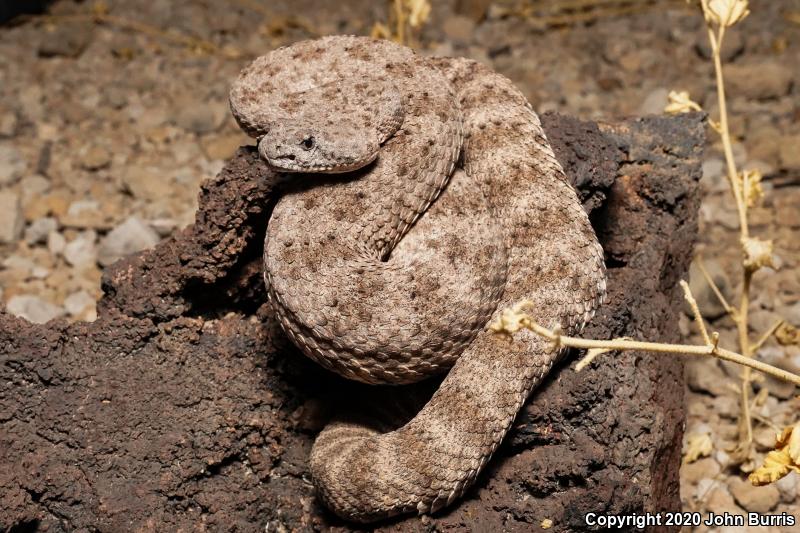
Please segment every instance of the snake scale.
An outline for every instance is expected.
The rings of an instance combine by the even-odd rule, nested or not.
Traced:
[[[323,502],[342,518],[365,523],[406,512],[431,513],[453,502],[472,484],[505,435],[526,398],[557,358],[544,339],[524,330],[510,339],[488,332],[486,326],[500,310],[526,298],[533,302],[533,318],[543,325],[574,333],[590,318],[606,293],[603,253],[580,202],[556,160],[534,111],[509,80],[470,59],[423,58],[404,46],[363,37],[333,36],[294,44],[268,53],[248,65],[231,86],[231,110],[244,131],[258,140],[259,152],[269,165],[288,176],[283,192],[268,222],[264,253],[265,280],[270,304],[288,336],[312,360],[348,378],[372,384],[404,384],[449,371],[436,392],[409,422],[395,428],[353,417],[337,419],[322,430],[313,447],[310,460],[312,479]]]

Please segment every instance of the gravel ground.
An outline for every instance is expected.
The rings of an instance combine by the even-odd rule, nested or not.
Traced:
[[[101,269],[121,256],[148,247],[193,220],[199,183],[217,172],[238,145],[251,142],[238,129],[227,111],[227,84],[251,58],[293,40],[331,33],[368,34],[373,23],[386,17],[385,3],[353,0],[336,4],[303,0],[290,2],[226,1],[110,0],[102,4],[62,0],[52,4],[46,15],[15,19],[0,28],[0,297],[10,312],[40,323],[61,316],[76,320],[94,320]],[[558,8],[562,0],[525,16],[509,12],[506,3],[462,0],[437,2],[419,41],[425,53],[469,56],[487,63],[516,81],[539,111],[553,110],[596,120],[662,112],[669,89],[685,89],[713,115],[716,109],[713,74],[700,15],[679,1],[622,2],[573,14]],[[764,331],[779,317],[800,324],[800,1],[752,1],[752,15],[730,33],[724,52],[736,159],[743,168],[758,168],[765,174],[765,203],[752,212],[752,232],[776,239],[777,271],[765,270],[756,276],[751,322],[755,331]],[[709,433],[716,447],[710,456],[682,468],[682,494],[687,511],[794,513],[800,521],[797,473],[772,486],[754,489],[730,466],[729,449],[736,436],[737,396],[728,384],[735,384],[740,369],[703,359],[688,365],[688,433]],[[714,145],[707,150],[703,181],[706,192],[701,214],[701,254],[726,295],[732,297],[738,290],[737,220],[725,180],[720,146]],[[795,421],[800,404],[796,388],[766,379],[768,395],[757,409],[756,441],[761,455],[774,443],[774,429]],[[701,307],[727,347],[736,348],[734,326],[697,275],[691,280]],[[800,372],[800,346],[782,346],[770,340],[759,354],[766,362]],[[689,320],[681,318],[687,341],[700,342]]]

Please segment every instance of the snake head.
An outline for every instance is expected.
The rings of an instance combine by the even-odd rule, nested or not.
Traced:
[[[403,96],[389,79],[339,79],[313,88],[298,84],[297,91],[280,94],[273,91],[246,90],[246,84],[234,84],[231,93],[231,107],[238,122],[248,134],[257,138],[260,155],[271,166],[279,171],[303,173],[341,173],[353,171],[366,166],[377,158],[381,145],[397,131],[403,122],[405,112]]]
[[[341,173],[353,171],[365,166],[375,160],[378,154],[381,140],[378,135],[371,135],[363,126],[347,119],[341,120],[329,125],[301,119],[285,121],[275,125],[259,139],[258,148],[263,159],[272,167],[280,171],[304,173]]]

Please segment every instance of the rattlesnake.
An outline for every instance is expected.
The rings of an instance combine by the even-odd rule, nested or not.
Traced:
[[[230,106],[240,126],[259,141],[259,152],[271,167],[293,173],[269,220],[264,252],[265,277],[271,306],[287,334],[307,356],[337,373],[367,383],[411,383],[450,368],[434,396],[408,423],[388,431],[383,423],[344,418],[324,428],[311,452],[311,473],[320,498],[339,516],[363,523],[410,511],[433,512],[459,497],[473,482],[502,439],[531,390],[550,369],[556,357],[544,339],[524,330],[510,340],[485,330],[493,315],[524,298],[533,301],[535,321],[570,332],[579,329],[591,316],[606,292],[602,249],[528,102],[509,80],[467,59],[423,58],[401,45],[360,37],[331,36],[275,50],[249,64],[231,86]]]

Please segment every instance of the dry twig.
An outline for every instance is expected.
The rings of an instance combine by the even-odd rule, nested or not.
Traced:
[[[726,300],[700,260],[699,267],[706,280],[736,326],[741,355],[747,358],[753,358],[762,346],[786,324],[781,320],[760,335],[756,342],[751,341],[749,330],[749,307],[751,302],[750,293],[754,273],[765,266],[772,266],[772,241],[751,236],[748,218],[748,208],[758,204],[764,195],[760,184],[762,177],[760,173],[752,171],[739,172],[733,155],[732,138],[729,128],[725,86],[722,66],[721,51],[727,30],[747,17],[749,13],[749,4],[747,0],[700,0],[713,59],[719,110],[719,122],[709,121],[713,128],[720,136],[727,169],[726,173],[738,215],[742,261],[741,274],[742,278],[741,291],[737,305],[732,305]],[[734,454],[735,459],[742,465],[751,463],[754,454],[751,400],[753,378],[751,365],[745,365],[742,370],[739,390],[741,410],[739,421],[739,438]],[[671,104],[667,107],[666,112],[683,112],[688,110],[688,104],[680,102],[678,96],[689,102],[688,94],[672,92],[670,96]]]
[[[565,347],[591,350],[575,367],[579,372],[600,354],[612,351],[628,351],[633,350],[646,352],[685,355],[709,356],[741,365],[770,375],[774,377],[800,386],[800,376],[735,352],[719,347],[719,333],[707,334],[708,342],[704,345],[689,345],[638,341],[625,338],[606,340],[586,339],[562,335],[560,331],[547,328],[536,323],[525,311],[533,306],[532,302],[525,300],[511,308],[503,310],[499,318],[490,325],[489,329],[497,334],[511,335],[521,329],[527,329],[551,341],[553,350]],[[693,298],[687,284],[682,282],[686,298]],[[703,322],[698,310],[696,320]]]

